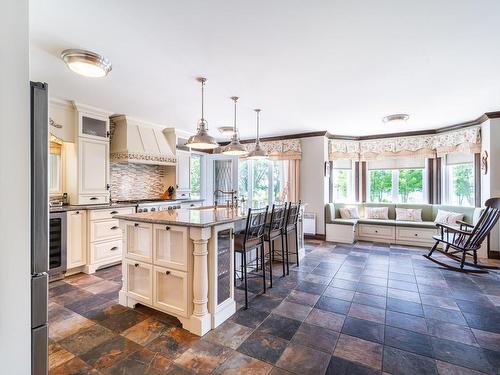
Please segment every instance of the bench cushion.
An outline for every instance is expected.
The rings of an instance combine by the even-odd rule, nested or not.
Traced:
[[[390,226],[394,226],[396,225],[396,221],[395,220],[375,219],[365,219],[363,218],[358,220],[358,223],[361,224],[379,225]]]
[[[334,224],[345,225],[349,225],[353,226],[354,225],[358,222],[359,219],[334,219],[329,222],[326,223],[329,224]]]
[[[409,227],[418,228],[431,229],[435,229],[437,228],[434,222],[432,221],[424,221],[420,222],[410,221],[395,221],[395,225],[398,227]]]

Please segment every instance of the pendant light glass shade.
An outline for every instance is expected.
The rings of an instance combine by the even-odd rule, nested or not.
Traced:
[[[202,99],[201,114],[201,118],[198,123],[197,128],[197,133],[189,138],[186,144],[186,146],[190,148],[206,150],[210,149],[214,149],[220,146],[213,137],[208,134],[208,124],[204,117],[204,86],[207,78],[200,77],[196,79],[201,83]]]
[[[259,126],[260,109],[255,109],[254,111],[256,112],[257,116],[257,133],[255,146],[254,150],[249,153],[247,157],[249,159],[257,160],[258,159],[267,159],[268,157],[267,151],[261,147],[260,143],[259,130]]]
[[[238,129],[237,131],[236,112],[236,106],[238,97],[230,97],[234,102],[234,121],[233,134],[230,143],[224,148],[223,153],[227,155],[242,156],[247,155],[248,153],[244,146],[240,143]]]

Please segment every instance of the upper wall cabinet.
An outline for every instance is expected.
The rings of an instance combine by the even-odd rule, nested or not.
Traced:
[[[49,102],[49,132],[59,139],[65,142],[75,142],[76,132],[76,116],[75,109],[72,102],[55,98],[51,98]]]
[[[190,178],[191,165],[190,167],[191,159],[191,153],[187,151],[177,150],[177,163],[176,170],[177,198],[185,198],[189,197],[189,193],[191,189]]]
[[[109,119],[110,113],[103,110],[84,105],[78,103],[74,103],[77,111],[78,136],[97,140],[108,141],[110,136],[109,127]]]

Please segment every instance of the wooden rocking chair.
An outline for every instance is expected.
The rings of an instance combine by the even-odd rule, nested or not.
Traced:
[[[423,256],[428,259],[446,268],[462,272],[487,273],[487,269],[500,269],[497,267],[477,264],[477,251],[497,222],[500,216],[500,198],[490,198],[485,203],[486,207],[475,226],[462,221],[458,221],[459,226],[451,226],[437,223],[438,228],[440,228],[440,234],[432,237],[437,241],[428,254]],[[449,265],[431,257],[434,251],[436,251],[456,261],[460,261],[460,268]],[[466,255],[473,256],[473,264],[465,261]],[[445,246],[444,250],[437,249],[437,247],[441,241]],[[465,265],[472,267],[474,269],[464,269]],[[454,254],[461,253],[460,257]]]

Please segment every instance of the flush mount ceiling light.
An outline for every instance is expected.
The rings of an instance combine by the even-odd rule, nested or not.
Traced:
[[[231,137],[233,135],[234,131],[233,126],[222,126],[218,128],[217,128],[222,135]]]
[[[61,52],[61,58],[72,71],[83,76],[96,78],[105,76],[113,69],[110,61],[104,57],[91,51],[76,49],[68,49]]]
[[[234,120],[233,133],[231,141],[223,150],[223,154],[230,155],[239,156],[243,156],[248,153],[244,146],[240,143],[239,136],[237,128],[236,114],[236,110],[237,102],[239,98],[234,96],[230,98],[234,101]]]
[[[261,109],[255,109],[254,111],[256,112],[257,116],[257,126],[256,141],[254,150],[249,153],[247,158],[256,160],[257,159],[267,159],[268,157],[267,151],[263,149],[260,144],[259,129],[260,124],[259,123]]]
[[[197,133],[189,138],[185,146],[192,148],[197,149],[204,149],[204,150],[217,148],[219,145],[214,138],[208,134],[208,122],[204,118],[204,89],[206,78],[202,77],[198,77],[197,81],[201,83],[201,118],[198,123],[197,128]]]
[[[408,119],[409,119],[409,115],[407,114],[394,114],[386,116],[382,119],[384,123],[389,123],[392,125],[401,125],[405,124]]]

